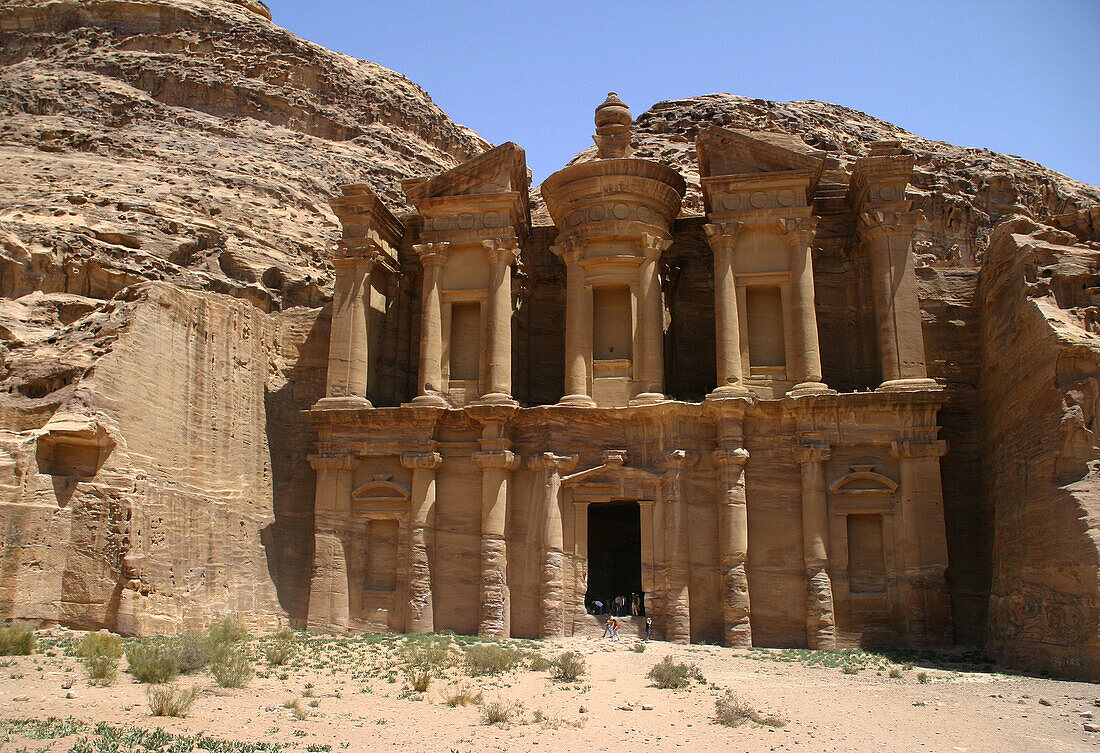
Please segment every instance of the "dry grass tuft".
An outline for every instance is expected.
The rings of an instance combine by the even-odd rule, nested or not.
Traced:
[[[152,686],[147,689],[147,695],[151,714],[155,716],[186,717],[191,704],[201,693],[200,689],[196,687],[186,689],[167,686]]]

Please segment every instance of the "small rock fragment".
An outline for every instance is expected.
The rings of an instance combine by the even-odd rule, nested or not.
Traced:
[[[1052,706],[1052,703],[1048,700],[1044,698],[1039,698],[1038,702],[1040,705],[1047,706]]]

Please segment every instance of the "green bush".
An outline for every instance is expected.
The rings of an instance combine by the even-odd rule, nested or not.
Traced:
[[[587,670],[586,660],[579,652],[564,652],[552,661],[551,673],[554,678],[565,681],[575,681],[585,674]]]
[[[294,656],[295,650],[294,644],[283,641],[278,641],[265,648],[265,657],[269,666],[283,666]]]
[[[81,658],[90,679],[97,684],[104,685],[109,685],[114,682],[117,672],[118,657],[104,654],[96,654]]]
[[[481,707],[480,712],[484,724],[489,725],[505,725],[516,716],[519,710],[515,704],[502,700],[497,699],[484,703]]]
[[[209,665],[212,660],[215,648],[214,642],[209,636],[202,633],[192,631],[181,634],[172,640],[169,644],[177,662],[178,670],[181,674],[188,674],[202,670]]]
[[[207,631],[210,639],[215,645],[230,644],[247,640],[251,637],[238,620],[227,616],[211,624]]]
[[[211,673],[220,686],[226,688],[240,688],[245,686],[254,674],[251,662],[242,650],[232,645],[225,645],[218,649],[211,667]]]
[[[408,673],[408,677],[411,689],[416,692],[421,693],[426,692],[430,685],[432,679],[432,675],[430,671],[425,669],[410,669]]]
[[[174,678],[178,673],[178,666],[175,654],[171,647],[167,644],[148,641],[136,641],[126,646],[125,654],[128,664],[128,672],[140,682],[151,683],[164,683]]]
[[[522,654],[517,650],[493,644],[475,644],[467,647],[465,655],[465,662],[467,674],[471,676],[498,675],[514,668],[523,658]]]
[[[110,657],[116,660],[122,656],[123,650],[123,643],[121,638],[104,630],[86,635],[79,643],[77,649],[79,656],[86,660],[93,657]]]
[[[36,641],[32,632],[25,628],[14,626],[0,627],[0,656],[29,655],[33,653]]]
[[[551,668],[552,662],[539,654],[535,654],[530,658],[528,666],[531,671],[538,672],[546,671]]]
[[[418,638],[410,638],[401,648],[400,653],[402,661],[411,669],[417,669],[441,675],[443,670],[454,663],[450,639],[433,637],[428,639]]]
[[[705,681],[698,667],[694,664],[680,663],[675,662],[671,656],[666,656],[662,661],[652,667],[646,676],[659,688],[674,689],[687,687],[693,679],[701,683]]]
[[[191,704],[200,694],[200,689],[196,687],[185,689],[168,686],[152,687],[147,689],[147,694],[151,715],[156,716],[185,717]]]

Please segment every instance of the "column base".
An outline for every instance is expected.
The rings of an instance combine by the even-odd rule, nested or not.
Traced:
[[[578,407],[596,407],[596,403],[590,396],[581,394],[570,394],[562,397],[557,404],[561,406]]]
[[[449,407],[447,401],[438,395],[432,394],[422,394],[413,398],[407,405],[419,407],[423,406],[432,407],[440,407],[444,408]]]
[[[664,394],[657,392],[644,392],[638,394],[633,398],[628,401],[628,406],[631,407],[650,405],[668,401],[669,398]]]
[[[755,394],[742,384],[727,384],[718,386],[708,394],[705,399],[710,400],[738,397],[747,397]]]
[[[374,407],[369,400],[361,396],[333,396],[319,399],[311,408],[313,410],[332,410],[355,409],[370,409]]]
[[[512,396],[505,393],[495,392],[491,392],[481,396],[471,405],[497,405],[518,406],[518,402],[514,400]]]
[[[885,381],[875,390],[884,392],[895,391],[910,391],[934,389],[938,389],[939,385],[934,379],[928,378],[906,378]]]
[[[836,391],[829,388],[825,383],[819,382],[803,382],[793,386],[786,394],[787,397],[798,397],[806,395],[825,394],[836,394]]]

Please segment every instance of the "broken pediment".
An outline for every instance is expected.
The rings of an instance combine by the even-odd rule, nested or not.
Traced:
[[[604,464],[563,477],[562,481],[563,485],[574,490],[575,496],[588,496],[642,500],[654,500],[663,477],[643,469],[625,465],[626,453],[620,450],[609,450],[604,453]]]
[[[514,192],[523,196],[525,205],[529,190],[529,179],[524,150],[513,142],[506,142],[479,155],[462,164],[431,178],[413,178],[402,181],[402,187],[410,202],[416,205],[431,199],[452,197],[488,195]]]
[[[717,126],[712,126],[698,133],[696,144],[700,176],[704,178],[721,176],[794,171],[803,171],[812,173],[811,185],[816,185],[825,162],[825,153],[809,146],[797,137],[781,133],[722,128]]]

